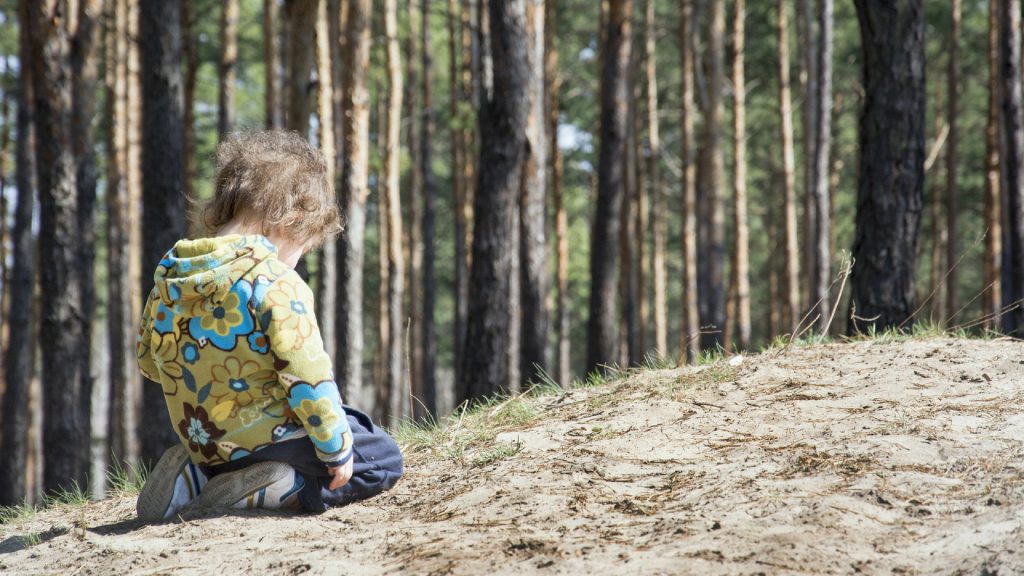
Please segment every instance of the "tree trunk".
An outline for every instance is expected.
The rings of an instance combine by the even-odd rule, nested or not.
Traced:
[[[633,0],[613,0],[610,4],[601,69],[600,114],[600,146],[598,170],[598,197],[591,241],[591,289],[588,324],[588,348],[587,373],[599,371],[615,363],[617,335],[615,324],[616,249],[614,242],[618,239],[624,184],[622,159],[626,153],[628,122],[628,108],[632,38],[631,21]]]
[[[528,41],[528,84],[529,109],[526,128],[528,146],[520,202],[521,309],[522,313],[521,338],[521,376],[524,383],[537,382],[548,373],[549,359],[547,302],[549,288],[548,249],[546,235],[546,192],[547,145],[544,94],[544,49],[545,11],[544,0],[526,0],[526,10]]]
[[[949,132],[946,144],[946,214],[947,244],[946,263],[948,274],[946,281],[946,305],[945,318],[948,323],[958,311],[957,288],[958,276],[956,266],[958,256],[957,239],[958,188],[958,119],[960,83],[959,76],[959,48],[961,24],[961,0],[952,0],[952,7],[948,70],[948,91],[947,112]]]
[[[205,227],[200,214],[192,213],[198,203],[195,191],[195,119],[194,115],[196,86],[199,62],[197,39],[192,30],[194,18],[192,7],[193,0],[182,0],[182,52],[185,69],[184,74],[184,102],[183,123],[184,127],[183,144],[183,183],[186,202],[186,229],[189,237],[197,237]]]
[[[455,344],[454,348],[455,354],[454,362],[457,382],[464,382],[460,374],[463,364],[469,295],[469,267],[470,241],[468,233],[467,205],[469,201],[465,192],[464,168],[465,154],[462,131],[458,126],[458,122],[451,122],[449,133],[451,149],[451,186],[455,204],[455,315],[454,324]],[[460,37],[458,30],[459,17],[456,0],[447,0],[447,21],[449,64],[449,116],[460,121],[458,103],[464,98],[460,92],[458,60]],[[470,390],[461,388],[457,393],[456,402],[460,402],[469,398]]]
[[[309,40],[315,36],[318,0],[288,0],[284,5],[284,16],[287,33],[286,92],[286,127],[303,135],[308,137],[311,93],[310,72],[315,64],[315,43]]]
[[[985,180],[985,192],[984,209],[986,230],[984,252],[984,287],[982,316],[985,320],[984,325],[986,329],[993,330],[999,325],[998,316],[1002,303],[1001,263],[1002,255],[1002,223],[1000,185],[1000,86],[999,82],[1000,68],[999,17],[998,0],[990,0],[988,4],[988,59],[989,73],[988,116],[986,129]]]
[[[422,372],[423,359],[422,316],[422,225],[419,208],[423,189],[422,144],[422,116],[417,96],[419,88],[418,67],[422,64],[420,38],[423,14],[420,8],[421,4],[414,0],[406,0],[406,10],[409,15],[409,32],[405,41],[406,76],[404,105],[411,120],[408,132],[408,147],[411,163],[407,196],[408,216],[407,220],[408,240],[408,307],[411,328],[407,336],[410,346],[407,370],[411,392],[414,399],[412,407],[414,417],[418,422],[436,414],[436,398],[427,396],[424,391]]]
[[[509,386],[512,368],[508,351],[519,334],[511,333],[514,261],[518,258],[516,241],[517,205],[526,156],[526,133],[519,128],[526,125],[530,105],[528,47],[525,0],[510,0],[506,2],[491,2],[488,7],[493,65],[494,97],[485,100],[480,116],[481,136],[480,184],[475,196],[473,260],[466,344],[461,388],[478,398],[497,393]]]
[[[182,102],[180,22],[181,7],[180,0],[142,0],[140,4],[140,49],[142,61],[142,162],[143,220],[144,230],[142,264],[144,270],[141,293],[148,296],[153,286],[151,271],[164,254],[185,232],[185,207],[182,192]],[[140,425],[141,457],[151,464],[169,447],[178,441],[169,421],[161,387],[155,383],[147,383],[143,389]]]
[[[571,347],[569,337],[568,264],[567,218],[563,195],[563,156],[558,144],[558,135],[560,108],[561,79],[558,69],[558,46],[556,42],[557,12],[556,2],[548,1],[545,5],[544,56],[547,117],[548,122],[550,186],[555,211],[555,252],[557,257],[555,274],[557,289],[555,305],[558,359],[555,379],[564,389],[570,385],[570,361]]]
[[[381,161],[378,167],[377,180],[377,217],[378,249],[377,258],[378,270],[377,303],[377,342],[374,371],[376,415],[378,421],[391,423],[392,408],[392,391],[389,385],[388,365],[391,335],[391,328],[389,318],[389,288],[390,278],[389,257],[390,233],[387,219],[389,210],[389,196],[386,187],[387,176],[384,161],[387,155],[388,103],[382,84],[378,83],[376,93],[376,140],[378,157]]]
[[[363,295],[362,291],[364,250],[365,206],[367,195],[369,143],[369,96],[366,83],[371,43],[370,30],[371,0],[350,1],[346,18],[345,67],[343,85],[345,114],[343,124],[345,161],[343,166],[340,199],[342,210],[347,215],[348,228],[337,243],[338,289],[338,303],[336,331],[337,351],[335,356],[337,379],[343,394],[350,399],[368,399],[372,395],[362,393],[362,360],[363,340],[362,327]]]
[[[437,349],[435,327],[436,278],[435,271],[436,252],[434,242],[435,199],[436,193],[433,166],[432,144],[434,139],[435,125],[432,103],[433,57],[430,29],[430,0],[422,0],[421,38],[422,64],[422,91],[421,114],[422,122],[420,160],[422,172],[422,196],[423,200],[422,227],[423,250],[422,263],[422,339],[423,357],[421,369],[423,392],[426,399],[436,398],[436,359]],[[456,326],[455,337],[457,346],[461,346],[462,339]],[[427,405],[432,413],[436,413],[436,406]],[[462,368],[456,363],[456,374]]]
[[[78,10],[72,29],[70,58],[72,73],[72,143],[76,166],[76,191],[78,207],[78,233],[74,243],[78,249],[78,268],[81,293],[80,316],[82,342],[92,342],[92,323],[96,302],[94,271],[96,237],[95,226],[95,209],[98,179],[93,138],[93,120],[96,115],[96,96],[99,75],[100,47],[99,29],[103,12],[103,0],[80,0],[69,5]],[[89,414],[85,418],[87,436],[91,439],[91,397],[93,386],[91,345],[78,345],[82,363],[81,374],[81,396],[83,404],[79,409]],[[83,455],[88,469],[91,456],[88,449]]]
[[[237,35],[237,29],[239,14],[239,0],[222,0],[222,6],[220,26],[220,46],[218,80],[218,136],[222,141],[227,134],[233,130],[235,113],[234,98],[234,90],[238,52]]]
[[[745,75],[744,63],[745,43],[745,0],[736,0],[734,19],[733,42],[734,148],[735,160],[734,177],[735,211],[734,220],[735,232],[733,283],[735,287],[736,300],[737,346],[740,351],[749,349],[751,342],[751,322],[749,268],[749,236],[747,220],[747,167],[746,154]]]
[[[799,63],[800,85],[802,100],[804,176],[802,225],[804,233],[804,242],[802,268],[811,280],[816,268],[816,248],[813,240],[817,237],[816,199],[817,173],[816,153],[819,113],[818,106],[820,101],[817,95],[819,82],[818,53],[819,47],[815,21],[814,0],[796,0],[796,19],[799,50]],[[798,310],[809,310],[814,304],[814,281],[808,281],[804,285],[800,295],[802,304]]]
[[[817,318],[817,328],[822,331],[826,329],[831,308],[829,289],[831,278],[831,233],[830,164],[833,96],[832,92],[833,14],[833,0],[819,0],[819,13],[820,43],[817,47],[817,86],[813,95],[817,101],[813,107],[817,117],[814,126],[815,133],[814,154],[814,216],[814,236],[808,240],[814,253],[812,261],[810,295],[811,319]]]
[[[924,15],[921,0],[855,0],[863,42],[865,99],[860,128],[860,170],[855,240],[853,250],[852,299],[849,331],[854,334],[872,328],[879,330],[910,325],[915,307],[914,281],[917,239],[923,199],[925,98],[924,51]]]
[[[405,332],[403,304],[404,292],[404,257],[402,249],[401,202],[400,198],[401,154],[401,127],[403,86],[397,17],[397,0],[385,0],[385,35],[387,39],[386,59],[388,72],[388,88],[386,150],[384,161],[384,181],[387,200],[387,214],[383,215],[387,223],[389,280],[387,293],[388,297],[389,344],[387,360],[387,386],[391,396],[390,411],[393,425],[412,414],[408,396],[403,386],[403,336]]]
[[[616,365],[622,367],[635,366],[638,362],[636,268],[639,259],[635,257],[636,213],[636,191],[638,186],[636,154],[635,109],[636,96],[632,80],[627,90],[630,96],[626,99],[627,119],[624,154],[619,161],[623,163],[623,185],[620,215],[619,242],[619,271],[618,275],[619,301],[619,351]],[[630,70],[635,69],[637,64],[636,52],[631,53]]]
[[[661,186],[660,171],[661,148],[657,75],[656,30],[655,0],[647,0],[645,10],[645,62],[648,136],[647,179],[653,225],[652,275],[653,279],[653,319],[655,338],[655,351],[658,356],[668,355],[667,334],[667,281],[666,258],[667,215]]]
[[[701,313],[701,324],[711,328],[702,334],[703,347],[713,348],[723,344],[722,331],[725,325],[724,273],[725,245],[725,216],[723,190],[725,185],[723,152],[721,142],[724,111],[722,95],[724,80],[725,0],[711,0],[706,54],[708,70],[705,113],[702,138],[702,168],[698,192],[702,217],[699,222],[703,242],[698,254],[698,265],[701,271],[699,293]]]
[[[799,270],[799,253],[797,235],[797,221],[795,201],[795,169],[792,115],[790,93],[788,16],[785,0],[779,0],[778,7],[779,90],[783,165],[784,196],[783,215],[783,224],[785,232],[785,262],[784,285],[785,297],[782,324],[782,329],[795,336],[798,328],[800,305]]]
[[[1007,305],[1017,305],[1006,316],[1008,333],[1018,335],[1024,323],[1024,308],[1020,304],[1024,294],[1024,173],[1024,113],[1021,84],[1021,53],[1020,0],[1002,0],[1001,37],[1001,57],[1004,128],[1006,135],[1006,154],[1004,161],[1007,177],[1006,199],[1007,207],[1008,244],[1006,248],[1010,256],[1010,264],[1008,272],[1009,284],[1008,289],[1004,289],[1004,295]]]
[[[336,11],[337,4],[326,2],[319,2],[316,26],[316,58],[318,95],[317,100],[317,110],[319,133],[318,139],[320,149],[325,159],[328,180],[333,184],[336,180],[337,166],[336,140],[335,129],[338,123],[335,118],[334,73],[333,57],[336,51],[332,50],[331,22],[341,17]],[[319,261],[316,308],[317,314],[325,320],[319,323],[323,345],[329,354],[335,350],[336,344],[334,319],[336,314],[337,301],[336,238],[328,238],[319,251]]]
[[[134,340],[137,319],[132,316],[133,302],[140,298],[129,268],[123,264],[130,261],[130,223],[134,216],[130,213],[131,201],[125,175],[127,168],[127,32],[127,9],[125,0],[114,0],[109,2],[106,42],[108,148],[106,198],[107,203],[108,331],[110,362],[110,374],[108,414],[108,452],[115,462],[134,462],[137,458],[137,413],[140,378],[136,364]]]
[[[278,0],[264,0],[263,7],[263,48],[265,76],[264,80],[265,128],[269,130],[281,127],[281,120],[279,116],[278,93],[278,23]]]
[[[36,142],[37,172],[40,200],[40,253],[42,296],[47,303],[42,319],[40,336],[43,358],[43,383],[46,395],[44,430],[44,490],[49,493],[87,484],[90,444],[89,391],[82,388],[88,377],[88,355],[80,348],[85,336],[81,319],[89,316],[89,311],[81,310],[83,289],[78,235],[82,215],[76,182],[76,163],[73,140],[75,133],[72,106],[73,95],[70,60],[71,40],[65,17],[58,6],[33,3],[29,6],[32,41],[32,56],[37,135]]]
[[[35,278],[35,249],[32,230],[35,193],[33,151],[33,66],[19,67],[19,80],[17,84],[17,139],[15,143],[17,200],[11,237],[12,266],[7,290],[10,294],[8,346],[5,351],[4,370],[6,384],[3,402],[2,434],[0,438],[0,456],[5,464],[0,469],[0,506],[18,505],[29,497],[27,486],[27,463],[29,452],[30,409],[29,394],[33,376],[35,348],[33,306]],[[34,21],[30,16],[28,2],[18,5],[19,57],[20,62],[32,62],[31,50]]]
[[[697,225],[697,199],[694,158],[694,87],[695,79],[694,42],[695,20],[693,10],[693,0],[681,0],[680,45],[682,75],[681,133],[683,173],[683,224],[682,228],[683,276],[683,312],[681,336],[681,361],[695,361],[700,351],[700,332],[698,286],[697,245],[698,236]]]

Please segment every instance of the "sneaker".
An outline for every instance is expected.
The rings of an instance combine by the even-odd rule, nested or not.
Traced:
[[[298,494],[306,484],[303,477],[290,466],[279,462],[259,462],[237,471],[218,475],[211,479],[197,499],[190,504],[184,512],[191,513],[214,509],[299,509]]]
[[[149,475],[137,501],[137,512],[138,518],[147,522],[156,522],[170,518],[200,494],[207,481],[206,476],[192,463],[184,446],[178,444],[167,450]]]

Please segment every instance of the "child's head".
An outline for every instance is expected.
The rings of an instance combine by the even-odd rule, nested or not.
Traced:
[[[333,187],[329,179],[323,156],[295,131],[254,131],[235,134],[219,145],[217,153],[217,166],[214,195],[204,210],[204,223],[212,233],[229,227],[257,231],[268,237],[287,238],[309,249],[320,245],[329,237],[341,231],[342,221]]]

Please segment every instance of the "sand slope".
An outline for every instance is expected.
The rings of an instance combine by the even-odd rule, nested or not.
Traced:
[[[934,339],[860,342],[783,350],[703,367],[639,372],[602,387],[580,389],[523,403],[492,408],[484,421],[467,419],[436,448],[408,447],[408,475],[395,491],[370,501],[311,518],[263,514],[224,516],[144,527],[132,521],[134,502],[125,498],[43,512],[33,519],[0,526],[0,573],[155,574],[524,574],[1024,574],[1024,343]],[[41,542],[26,549],[26,534]]]

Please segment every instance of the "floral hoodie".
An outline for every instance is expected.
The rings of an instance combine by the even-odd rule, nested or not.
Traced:
[[[155,285],[145,306],[136,344],[139,367],[144,375],[161,384],[171,420],[194,463],[213,465],[240,458],[276,442],[308,436],[321,460],[330,466],[344,463],[351,457],[352,438],[313,311],[313,294],[298,274],[277,259],[277,250],[264,236],[233,236],[180,241],[161,260],[154,275]]]

